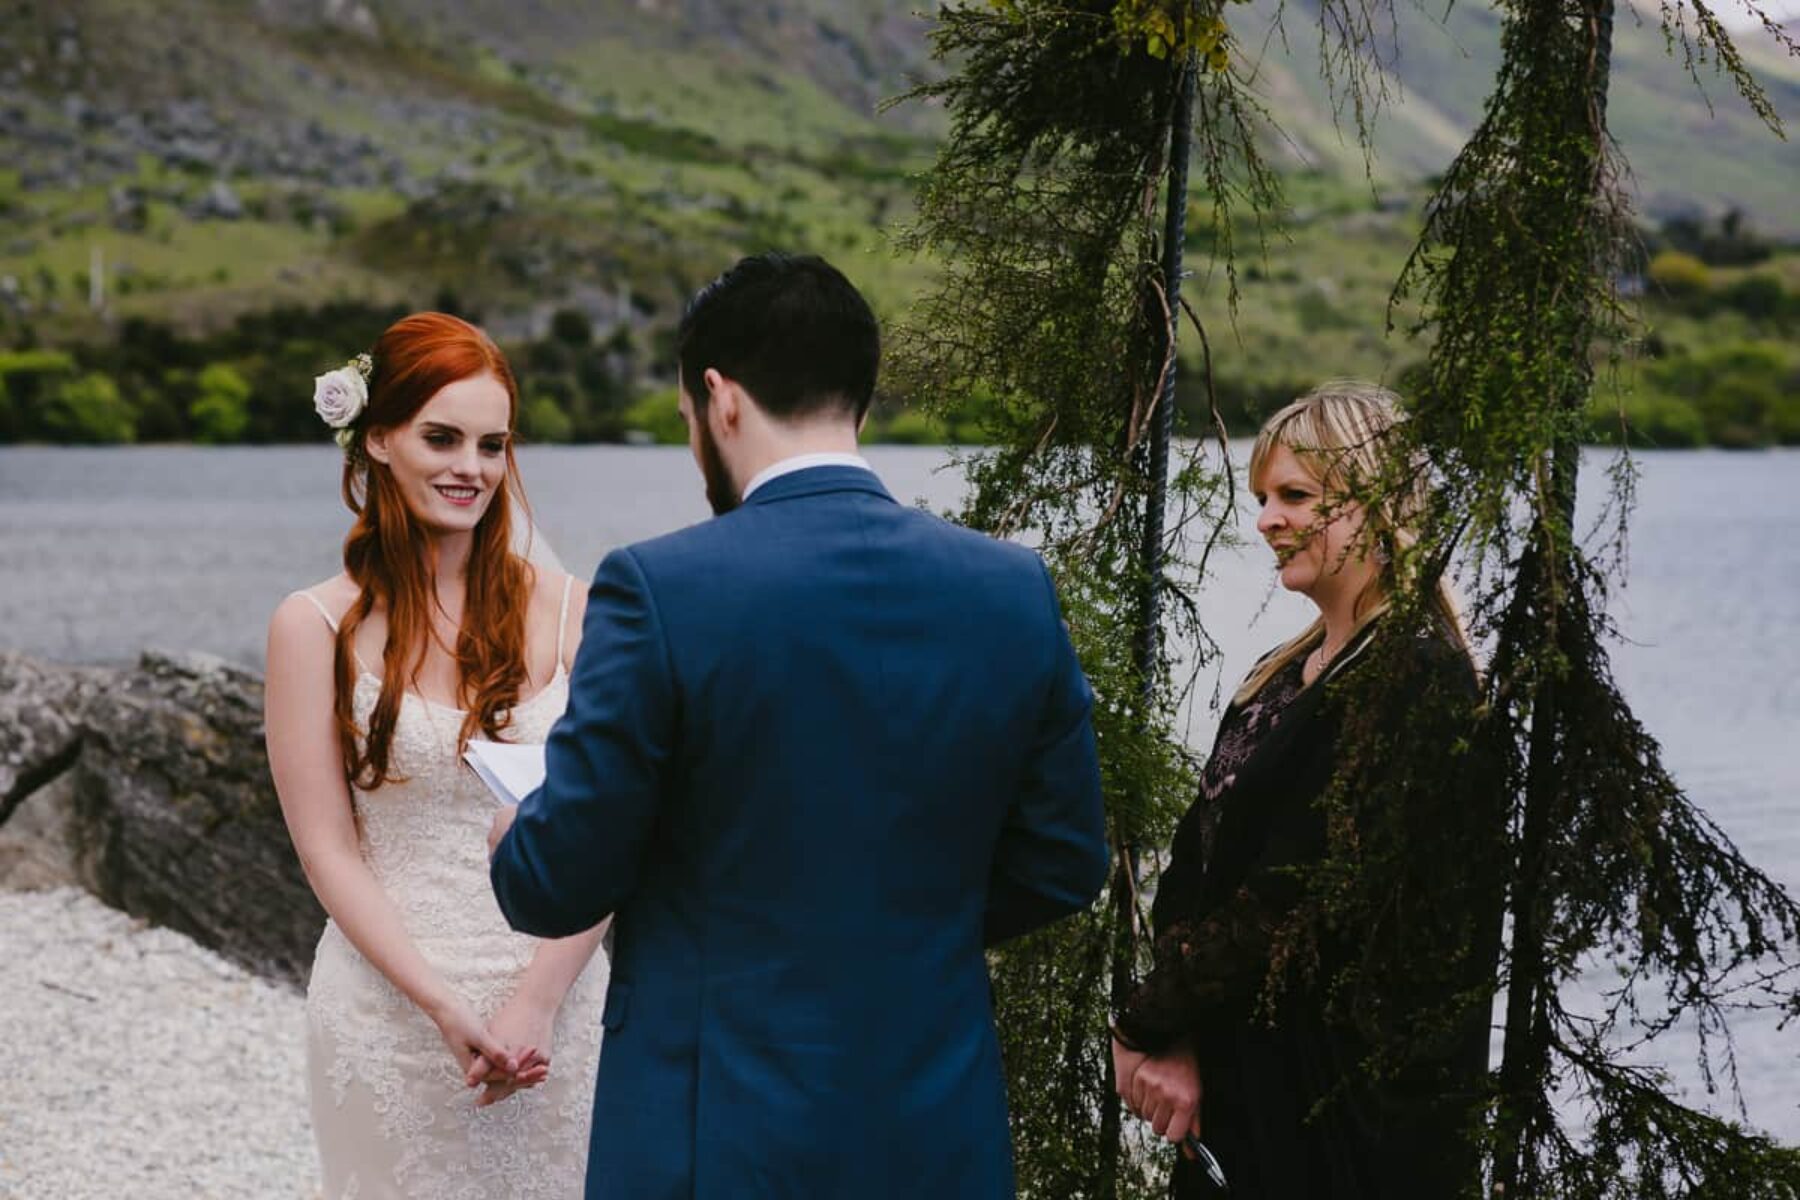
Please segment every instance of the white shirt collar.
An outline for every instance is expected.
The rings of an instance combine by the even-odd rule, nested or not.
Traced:
[[[818,466],[850,466],[872,471],[870,464],[859,454],[840,452],[815,452],[790,457],[779,461],[761,470],[747,483],[742,492],[740,503],[749,499],[752,493],[763,485],[780,476]]]

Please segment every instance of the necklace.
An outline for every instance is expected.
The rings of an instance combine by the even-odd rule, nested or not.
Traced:
[[[1313,657],[1315,661],[1315,676],[1324,672],[1332,657],[1326,653],[1326,641],[1322,640],[1313,653]]]

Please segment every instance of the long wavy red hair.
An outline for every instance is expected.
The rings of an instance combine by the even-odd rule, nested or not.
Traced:
[[[341,483],[344,500],[357,518],[343,546],[344,568],[360,592],[340,625],[335,647],[335,711],[347,776],[360,788],[371,789],[392,778],[389,754],[403,693],[415,683],[432,638],[430,615],[437,591],[428,533],[409,508],[389,468],[366,454],[365,439],[371,430],[403,427],[443,386],[487,373],[503,385],[509,397],[509,428],[517,423],[518,387],[504,355],[483,331],[456,317],[430,311],[404,317],[388,328],[373,347],[368,403],[354,425]],[[512,549],[513,503],[525,506],[510,438],[505,451],[505,478],[476,527],[466,570],[464,611],[454,650],[463,715],[458,751],[478,732],[498,740],[529,677],[525,653],[526,615],[531,589],[531,567]],[[378,607],[386,613],[388,626],[379,697],[365,731],[359,728],[352,709],[357,667],[353,647],[356,630]]]

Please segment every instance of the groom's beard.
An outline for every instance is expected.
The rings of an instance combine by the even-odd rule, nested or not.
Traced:
[[[735,509],[740,503],[739,493],[723,462],[711,433],[702,419],[698,429],[700,461],[708,501],[715,515],[723,515]]]

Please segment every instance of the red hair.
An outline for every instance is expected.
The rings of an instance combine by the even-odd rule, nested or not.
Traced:
[[[456,317],[428,311],[404,317],[388,328],[373,347],[368,403],[354,425],[343,474],[342,495],[357,518],[344,544],[344,568],[360,592],[340,625],[335,648],[335,711],[347,776],[358,788],[372,789],[389,779],[392,740],[403,693],[416,679],[430,643],[435,581],[426,530],[408,507],[389,467],[370,458],[364,446],[368,431],[404,426],[445,386],[469,378],[489,374],[505,388],[509,401],[508,427],[517,423],[518,388],[504,355],[483,331]],[[531,587],[531,567],[512,550],[512,503],[525,506],[510,439],[505,450],[505,478],[476,527],[465,573],[466,597],[455,649],[459,701],[465,713],[459,733],[459,751],[477,731],[497,740],[528,679],[525,651],[526,613]],[[389,621],[379,696],[366,731],[358,730],[352,707],[356,675],[353,641],[357,628],[380,606]]]

